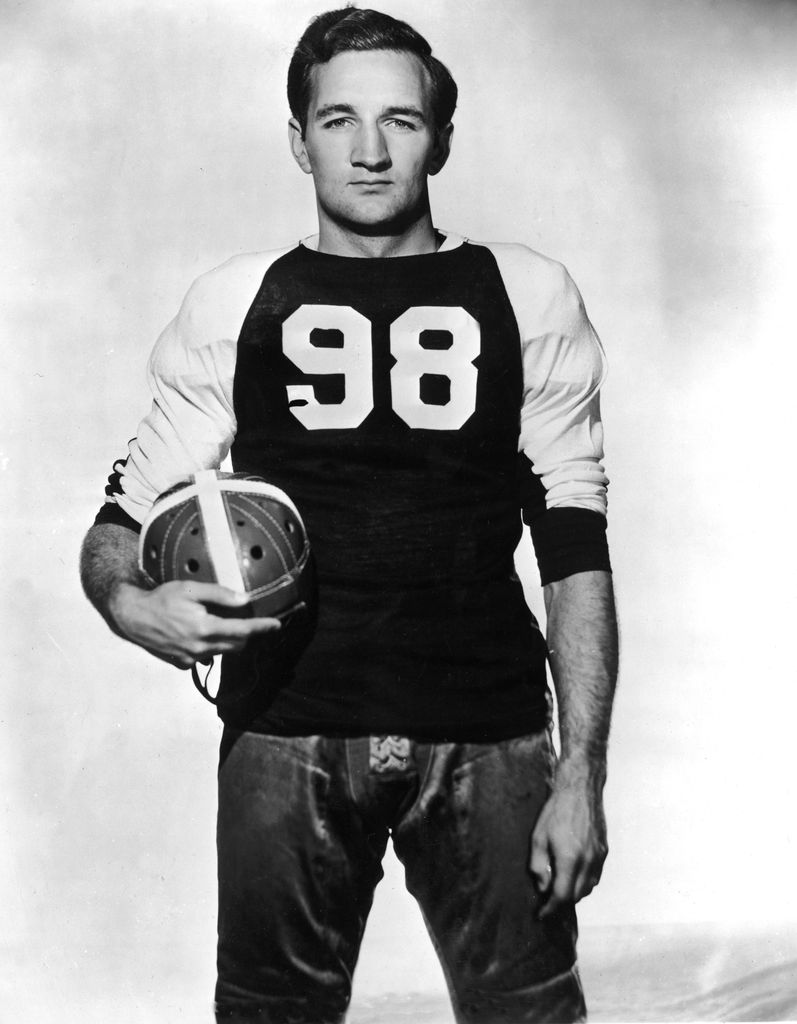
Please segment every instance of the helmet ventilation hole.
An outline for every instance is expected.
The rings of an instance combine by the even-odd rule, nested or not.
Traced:
[[[285,525],[287,532],[291,534],[295,532],[295,528],[294,523],[290,520],[286,520]]]
[[[150,558],[154,559],[158,559],[158,546],[152,545],[149,550],[149,554]]]
[[[241,519],[237,519],[239,520],[236,520],[236,526],[241,527],[245,526],[245,521]]]
[[[195,526],[189,531],[191,536],[197,536],[199,533],[199,526]]]
[[[263,550],[261,546],[257,545],[250,548],[250,554],[253,559],[258,560],[262,559],[263,555]]]
[[[193,574],[198,572],[200,567],[199,562],[193,558],[189,558],[186,563],[186,568],[189,572]]]

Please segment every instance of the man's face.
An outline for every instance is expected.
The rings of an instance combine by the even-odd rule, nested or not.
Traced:
[[[304,171],[313,175],[321,222],[326,219],[345,229],[368,235],[394,234],[421,217],[428,207],[427,176],[435,173],[445,164],[450,142],[451,126],[438,133],[433,122],[430,85],[427,72],[413,54],[381,51],[347,51],[316,67],[304,139],[297,121],[291,120],[291,139],[294,155]]]

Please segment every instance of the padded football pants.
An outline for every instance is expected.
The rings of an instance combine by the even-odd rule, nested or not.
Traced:
[[[349,739],[266,736],[227,729],[224,734],[219,779],[219,938],[216,1004],[218,1021],[258,1021],[270,1024],[331,1024],[342,1021],[350,999],[352,974],[389,835],[405,870],[408,889],[418,901],[447,979],[457,1022],[461,1024],[517,1024],[521,1022],[572,1022],[586,1019],[575,959],[575,914],[571,911],[543,921],[536,919],[537,894],[528,869],[531,831],[550,787],[553,753],[548,732],[492,744],[423,744],[396,737]]]

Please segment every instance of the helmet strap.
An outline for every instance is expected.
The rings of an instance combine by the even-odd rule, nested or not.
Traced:
[[[207,700],[215,706],[218,698],[211,695],[208,687],[208,680],[214,664],[212,656],[203,680],[201,679],[197,668],[197,664],[192,665],[191,670],[192,679],[196,688],[203,696]]]

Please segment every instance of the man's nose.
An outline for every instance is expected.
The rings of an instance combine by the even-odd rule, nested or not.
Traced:
[[[371,170],[381,170],[390,166],[391,161],[388,149],[381,129],[377,126],[362,126],[357,133],[351,155],[352,165],[361,166]]]

